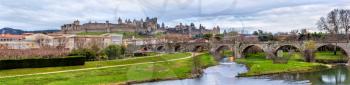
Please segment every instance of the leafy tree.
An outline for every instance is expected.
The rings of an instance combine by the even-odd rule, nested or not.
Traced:
[[[265,32],[261,30],[257,30],[259,31],[254,31],[253,34],[254,35],[258,36],[259,40],[262,41],[268,41],[275,40],[272,38],[274,38],[273,34],[270,32]]]
[[[204,33],[203,38],[208,40],[214,35],[210,34],[205,34]]]

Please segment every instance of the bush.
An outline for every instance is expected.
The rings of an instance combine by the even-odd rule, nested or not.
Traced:
[[[85,60],[91,61],[95,60],[97,57],[97,53],[94,51],[90,49],[82,48],[84,49],[79,49],[73,50],[70,54],[70,56],[83,56],[87,59]]]
[[[305,44],[305,49],[303,55],[304,53],[304,60],[307,62],[315,62],[315,56],[316,42],[314,41],[306,41]]]
[[[61,58],[43,59],[32,59],[14,60],[1,60],[0,63],[0,69],[8,69],[25,68],[33,68],[48,67],[65,66],[69,66],[84,65],[85,63],[85,57],[79,57],[75,56],[73,57]]]
[[[122,46],[116,45],[112,45],[108,46],[108,47],[104,49],[104,53],[108,58],[109,59],[118,59],[116,58],[121,59],[123,54],[124,54],[124,50],[125,50]]]

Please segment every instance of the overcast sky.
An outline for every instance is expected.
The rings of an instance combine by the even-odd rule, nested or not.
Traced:
[[[284,31],[289,31],[293,29],[298,29],[302,28],[315,29],[315,24],[319,18],[319,17],[324,16],[330,11],[335,8],[350,8],[350,0],[0,0],[0,27],[9,27],[26,30],[60,29],[61,25],[70,23],[77,19],[84,23],[90,21],[104,22],[108,20],[115,23],[118,17],[124,18],[136,19],[145,18],[146,16],[153,17],[158,17],[160,23],[164,21],[166,25],[173,26],[181,22],[186,23],[194,22],[196,24],[202,24],[208,28],[211,28],[218,25],[223,28],[244,28],[247,30],[253,30],[260,29],[273,32]]]

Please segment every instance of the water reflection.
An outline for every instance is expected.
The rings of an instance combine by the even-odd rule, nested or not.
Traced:
[[[280,80],[284,80],[293,82],[294,81],[303,81],[307,80],[313,85],[350,85],[350,81],[349,76],[350,78],[349,71],[350,73],[349,67],[342,65],[341,65],[334,68],[328,70],[318,71],[320,72],[305,73],[287,74],[281,74],[258,77],[261,78],[267,78],[275,80],[279,79]]]
[[[343,65],[339,66],[338,66],[332,69],[327,70],[318,72],[310,73],[308,73],[304,74],[306,78],[307,79],[311,80],[312,84],[315,85],[350,85],[350,81],[349,77],[350,77],[349,73],[350,71],[348,67]]]

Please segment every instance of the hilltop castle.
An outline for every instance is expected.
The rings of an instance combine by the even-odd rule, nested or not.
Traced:
[[[192,23],[189,25],[183,25],[181,22],[180,24],[175,26],[176,27],[170,27],[166,26],[163,22],[160,26],[157,21],[157,18],[151,18],[147,17],[144,22],[144,20],[143,19],[137,20],[133,20],[127,19],[123,21],[120,17],[117,23],[115,24],[108,21],[104,23],[98,23],[96,22],[92,23],[91,21],[87,23],[81,25],[79,20],[74,21],[72,24],[64,24],[61,28],[61,32],[65,34],[73,34],[83,32],[104,32],[108,33],[113,32],[135,32],[140,34],[151,35],[158,32],[162,32],[170,34],[174,34],[189,35],[189,36],[201,34],[219,34],[220,30],[219,26],[215,27],[211,30],[206,28],[200,24],[198,28]]]
[[[214,29],[207,29],[203,26],[200,24],[198,28],[198,30],[194,23],[192,23],[189,25],[183,25],[181,22],[178,26],[177,24],[174,28],[168,28],[166,29],[166,33],[173,33],[177,34],[188,35],[193,36],[191,35],[206,34],[220,34],[220,27],[218,26],[212,28]]]
[[[61,32],[66,34],[70,34],[84,32],[108,32],[106,33],[113,32],[132,32],[143,33],[147,34],[155,32],[159,26],[157,23],[157,18],[151,18],[151,20],[148,16],[145,21],[143,19],[139,20],[135,20],[135,18],[132,22],[130,19],[126,19],[123,23],[123,21],[120,17],[118,20],[118,23],[115,24],[108,21],[107,21],[104,23],[100,23],[96,22],[92,23],[91,21],[88,23],[83,24],[81,25],[79,20],[74,21],[72,24],[65,24],[62,26],[61,27]]]

